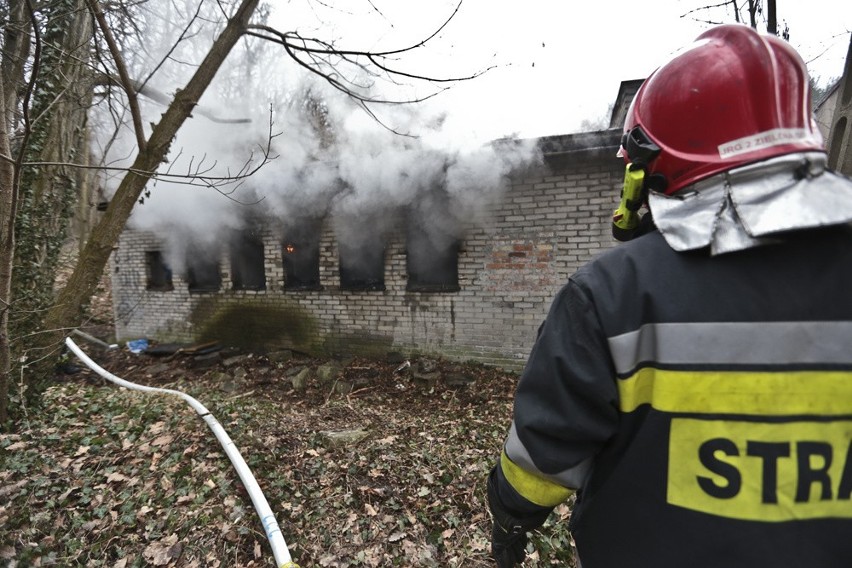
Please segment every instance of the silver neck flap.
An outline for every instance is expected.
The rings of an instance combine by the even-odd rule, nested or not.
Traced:
[[[820,151],[789,154],[730,170],[695,183],[672,195],[653,192],[649,195],[649,205],[655,224],[671,248],[679,252],[709,247],[711,255],[723,254],[779,241],[778,234],[790,231],[843,224],[852,222],[852,180],[826,169],[826,155]]]

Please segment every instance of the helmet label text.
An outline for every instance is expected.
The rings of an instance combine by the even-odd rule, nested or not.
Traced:
[[[804,129],[800,128],[778,128],[730,141],[722,144],[718,146],[720,158],[725,159],[735,157],[747,153],[785,144],[795,143],[807,140],[810,134]]]

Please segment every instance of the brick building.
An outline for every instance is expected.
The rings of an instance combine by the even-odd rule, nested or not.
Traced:
[[[477,361],[516,370],[522,366],[553,296],[572,272],[594,256],[615,244],[611,237],[611,217],[623,176],[623,162],[616,158],[624,112],[641,81],[627,81],[621,87],[608,130],[543,138],[535,141],[542,159],[536,166],[511,173],[509,189],[488,209],[485,223],[472,224],[451,242],[440,245],[423,238],[424,226],[403,213],[390,230],[372,239],[361,239],[357,246],[370,252],[356,264],[347,262],[354,242],[334,230],[332,219],[318,219],[289,228],[260,223],[208,257],[189,251],[186,266],[173,274],[164,260],[162,243],[153,232],[125,231],[111,260],[117,340],[145,337],[172,342],[216,340],[255,349],[287,347],[312,353],[378,355],[391,351],[434,354],[461,361]]]

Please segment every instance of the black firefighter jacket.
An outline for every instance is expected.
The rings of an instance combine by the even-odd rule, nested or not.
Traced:
[[[564,486],[579,489],[570,525],[583,568],[653,567],[846,568],[852,566],[852,232],[845,226],[792,234],[785,242],[710,258],[706,252],[675,253],[656,232],[612,249],[578,271],[558,294],[541,329],[516,393],[513,424],[501,461],[500,492],[509,508],[522,516],[539,507],[551,507],[565,497]]]

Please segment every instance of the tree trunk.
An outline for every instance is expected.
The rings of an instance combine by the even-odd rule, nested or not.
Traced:
[[[778,35],[777,27],[776,0],[767,0],[766,3],[767,25],[767,32],[773,35]]]
[[[18,186],[11,139],[20,122],[19,110],[21,87],[24,82],[24,65],[29,56],[31,23],[24,0],[10,0],[3,31],[2,58],[0,62],[0,111],[2,115],[2,128],[0,132],[0,431],[4,430],[9,420],[9,393],[13,357],[11,350],[9,318],[12,302],[12,282],[15,247],[15,221],[17,208]]]
[[[0,431],[4,430],[8,417],[8,399],[11,364],[9,333],[9,311],[12,298],[11,293],[12,268],[14,257],[15,184],[14,165],[10,160],[11,154],[8,131],[5,126],[0,131],[0,183]],[[6,101],[4,90],[5,81],[0,81],[0,101]]]
[[[3,97],[0,101],[5,118],[4,126],[7,130],[7,136],[14,131],[20,118],[18,111],[19,95],[18,88],[22,84],[24,75],[24,65],[29,57],[31,22],[26,10],[26,3],[22,0],[10,0],[8,10],[8,17],[4,23],[2,62],[0,66],[0,78],[5,88]]]
[[[80,323],[82,307],[92,296],[112,251],[136,203],[149,180],[167,156],[173,139],[211,82],[224,61],[246,28],[259,0],[244,0],[241,4],[184,89],[178,91],[159,123],[155,125],[145,147],[138,153],[132,166],[121,182],[100,222],[95,226],[66,285],[60,292],[45,321],[45,339],[54,344],[60,342],[66,333]]]
[[[750,27],[756,30],[757,28],[756,14],[757,10],[757,2],[760,0],[748,0],[748,8],[750,23]]]
[[[78,198],[78,169],[64,163],[80,161],[79,148],[87,146],[86,126],[91,87],[91,69],[88,63],[91,50],[92,30],[91,19],[85,8],[84,0],[58,0],[43,11],[45,18],[41,55],[29,113],[30,129],[23,152],[26,162],[48,163],[53,165],[25,166],[17,173],[19,180],[17,187],[19,201],[15,223],[15,251],[12,279],[15,300],[9,322],[13,358],[29,363],[42,358],[44,354],[31,339],[40,329],[42,316],[52,303],[60,252],[65,242],[74,203]],[[38,380],[28,385],[27,399],[35,401],[45,381]]]
[[[739,7],[736,0],[731,0],[730,4],[731,3],[733,7],[733,11],[735,22],[740,23]]]

